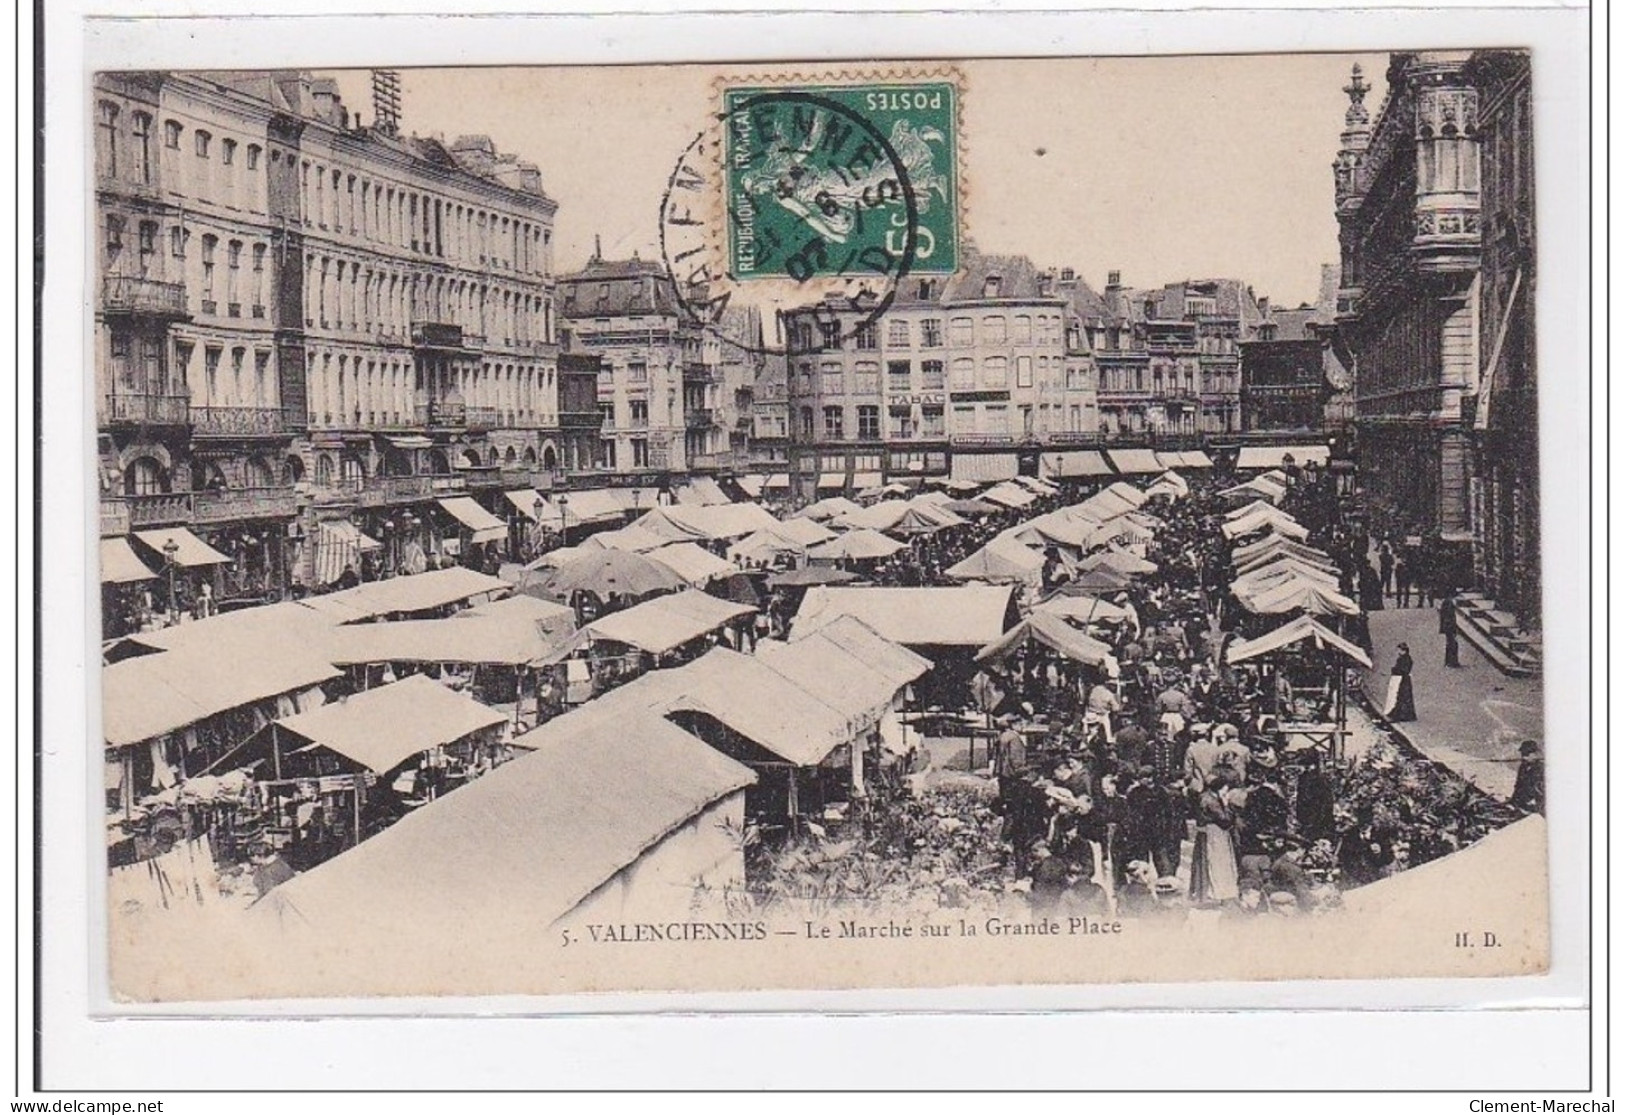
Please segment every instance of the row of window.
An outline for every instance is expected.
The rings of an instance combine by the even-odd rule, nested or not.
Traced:
[[[426,321],[453,324],[486,342],[507,345],[549,342],[553,334],[552,306],[542,295],[449,277],[373,267],[362,262],[321,256],[306,260],[306,325],[362,332],[392,333],[404,338],[412,322]]]
[[[1203,377],[1190,369],[1164,374],[1161,369],[1130,368],[1106,368],[1100,372],[1100,390],[1104,392],[1149,392],[1153,394],[1181,393],[1192,396],[1200,392],[1231,393],[1239,391],[1239,375],[1234,373],[1209,373]]]
[[[1091,385],[1088,368],[1080,363],[1068,366],[1063,358],[1019,356],[1012,361],[1003,355],[984,357],[979,363],[971,356],[953,359],[951,386],[955,390],[1007,389],[1013,385],[1018,388],[1085,390]],[[824,361],[818,366],[818,389],[823,396],[854,395],[877,395],[882,393],[879,362],[858,361],[852,366],[849,393],[847,371],[840,361]],[[913,365],[911,361],[888,361],[886,365],[886,389],[890,392],[945,389],[944,362],[937,360],[921,361],[919,382],[916,388]],[[801,361],[797,368],[799,393],[804,396],[814,393],[813,364]]]
[[[551,274],[551,227],[376,181],[357,174],[305,160],[301,166],[301,199],[304,224],[369,241],[387,244],[468,265],[484,265],[537,276]]]
[[[154,117],[147,111],[137,110],[128,113],[128,128],[123,122],[124,115],[118,102],[103,100],[97,104],[97,167],[99,175],[110,178],[122,178],[148,185],[156,184],[158,166],[155,159]],[[264,148],[257,144],[241,145],[237,139],[225,137],[216,146],[214,134],[204,129],[194,129],[191,146],[194,156],[200,160],[217,159],[222,166],[231,167],[238,165],[240,149],[247,172],[258,172]],[[185,128],[179,120],[166,119],[163,124],[163,143],[166,150],[181,151]]]
[[[310,419],[313,426],[344,428],[411,425],[422,420],[417,408],[427,399],[419,394],[419,384],[433,383],[436,397],[444,399],[454,392],[462,398],[464,407],[484,412],[487,419],[502,426],[536,423],[555,412],[555,370],[495,362],[471,363],[420,369],[410,359],[377,359],[350,353],[319,352],[308,355],[307,393]]]
[[[1059,314],[1018,315],[988,314],[978,319],[968,315],[953,316],[946,321],[947,347],[964,348],[985,345],[1020,344],[1059,345],[1062,341],[1063,322]],[[854,329],[840,321],[820,321],[815,323],[803,320],[791,324],[792,347],[807,351],[815,349],[832,352],[848,346],[860,352],[879,349],[880,330],[875,322],[868,322]],[[915,322],[905,318],[890,318],[885,323],[886,348],[944,348],[944,319],[928,318]]]
[[[1026,436],[1055,432],[1089,432],[1095,425],[1095,410],[1078,403],[1012,407],[1003,403],[954,405],[952,435],[980,435],[993,437]],[[805,439],[846,440],[849,429],[860,442],[882,439],[882,407],[863,404],[855,408],[856,426],[849,425],[847,408],[829,405],[816,412],[811,406],[800,408],[801,436]],[[891,405],[885,408],[885,437],[889,440],[929,439],[949,436],[944,406]]]

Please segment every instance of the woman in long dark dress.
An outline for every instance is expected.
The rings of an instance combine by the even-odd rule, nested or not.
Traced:
[[[1412,680],[1411,676],[1413,665],[1411,654],[1407,644],[1401,643],[1397,645],[1399,652],[1391,671],[1391,678],[1397,679],[1397,684],[1391,683],[1393,697],[1388,719],[1392,722],[1402,722],[1415,721],[1417,717]]]

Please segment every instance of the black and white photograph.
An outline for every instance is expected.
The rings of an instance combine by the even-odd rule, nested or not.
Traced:
[[[101,69],[87,76],[86,305],[100,614],[97,836],[104,832],[106,995],[116,1004],[282,999],[1540,975],[1550,966],[1546,763],[1584,765],[1587,740],[1546,738],[1540,395],[1534,93],[1539,55],[1513,46],[1277,54],[573,67]]]

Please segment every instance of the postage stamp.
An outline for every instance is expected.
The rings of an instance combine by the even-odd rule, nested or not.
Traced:
[[[819,274],[848,274],[855,270],[951,273],[957,266],[959,249],[956,87],[947,82],[852,85],[806,89],[729,88],[725,95],[729,267],[736,279],[783,275],[800,280]]]

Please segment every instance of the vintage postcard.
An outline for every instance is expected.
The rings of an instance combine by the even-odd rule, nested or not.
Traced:
[[[107,992],[114,1002],[1533,975],[1549,968],[1539,421],[1534,91],[1540,56],[1514,47],[1365,53],[593,67],[99,71],[88,77],[90,289],[101,609],[99,830],[105,829]]]

